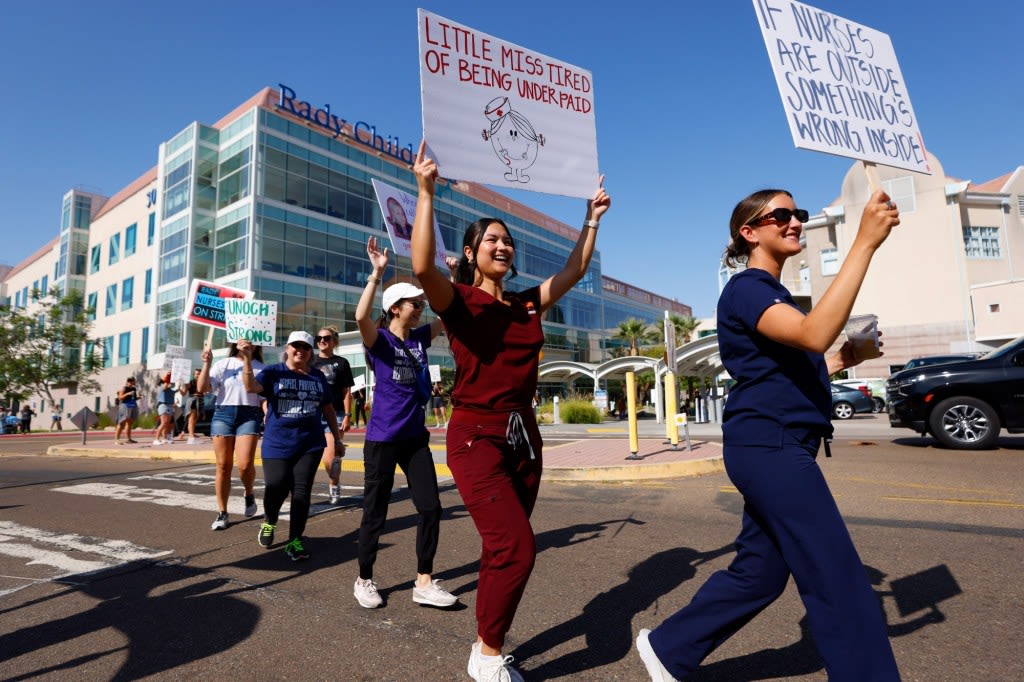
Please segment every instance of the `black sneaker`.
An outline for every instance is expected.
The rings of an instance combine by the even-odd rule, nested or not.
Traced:
[[[249,517],[254,516],[257,512],[257,508],[255,500],[255,496],[250,494],[251,495],[245,495],[244,500],[244,516]]]
[[[260,545],[265,548],[269,548],[273,545],[274,535],[276,527],[274,524],[262,523],[258,535],[258,541]]]
[[[284,550],[288,557],[293,561],[301,561],[310,559],[310,554],[306,551],[300,538],[295,538],[286,544]]]

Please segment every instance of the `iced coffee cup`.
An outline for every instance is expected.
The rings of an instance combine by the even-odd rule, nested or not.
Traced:
[[[845,326],[845,333],[853,348],[854,357],[859,361],[876,358],[881,356],[878,327],[878,316],[873,314],[851,316]]]

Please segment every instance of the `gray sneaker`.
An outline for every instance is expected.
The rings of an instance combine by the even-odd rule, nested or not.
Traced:
[[[421,588],[414,584],[413,595],[413,601],[420,604],[424,604],[439,607],[450,607],[458,602],[458,598],[439,586],[439,580],[434,579],[425,587]]]
[[[357,578],[354,585],[354,595],[361,607],[368,608],[368,609],[377,608],[383,605],[383,601],[378,592],[376,584],[371,580],[365,580]]]
[[[215,531],[220,530],[226,529],[228,526],[228,516],[227,512],[223,511],[219,512],[215,520],[211,525],[211,529]]]

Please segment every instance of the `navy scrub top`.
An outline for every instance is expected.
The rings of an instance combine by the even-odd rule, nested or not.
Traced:
[[[779,446],[786,430],[802,430],[825,437],[831,436],[831,392],[823,354],[804,351],[778,343],[757,332],[756,326],[765,309],[780,303],[799,308],[786,288],[768,272],[753,267],[735,274],[725,286],[719,300],[717,312],[720,356],[725,367],[736,383],[729,393],[724,411],[723,438],[725,444]]]

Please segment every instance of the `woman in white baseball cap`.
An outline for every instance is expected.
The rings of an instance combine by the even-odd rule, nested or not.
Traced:
[[[434,559],[438,545],[441,510],[437,480],[426,427],[424,407],[432,394],[426,349],[443,328],[440,319],[421,325],[420,320],[425,304],[422,289],[404,281],[391,285],[382,293],[383,313],[376,323],[371,319],[377,287],[389,261],[388,249],[380,249],[376,238],[371,236],[367,244],[367,253],[373,269],[356,309],[355,318],[365,348],[368,365],[372,367],[376,381],[373,405],[365,437],[364,454],[365,467],[363,509],[358,545],[359,575],[354,585],[354,596],[363,608],[377,608],[384,604],[372,576],[380,538],[383,531],[397,466],[405,472],[414,504],[419,516],[416,541],[417,573],[412,595],[415,602],[437,607],[452,607],[459,599],[442,588],[432,576]]]
[[[289,336],[284,350],[285,362],[265,366],[255,376],[251,364],[251,346],[239,344],[239,356],[243,362],[242,378],[247,391],[260,394],[267,399],[267,413],[261,452],[264,482],[264,521],[258,534],[259,544],[266,549],[272,547],[280,508],[290,493],[291,499],[289,538],[284,548],[286,553],[294,562],[310,558],[302,539],[309,511],[312,487],[326,444],[321,418],[325,420],[336,443],[341,441],[331,389],[322,373],[312,365],[314,338],[306,331],[294,331]]]

